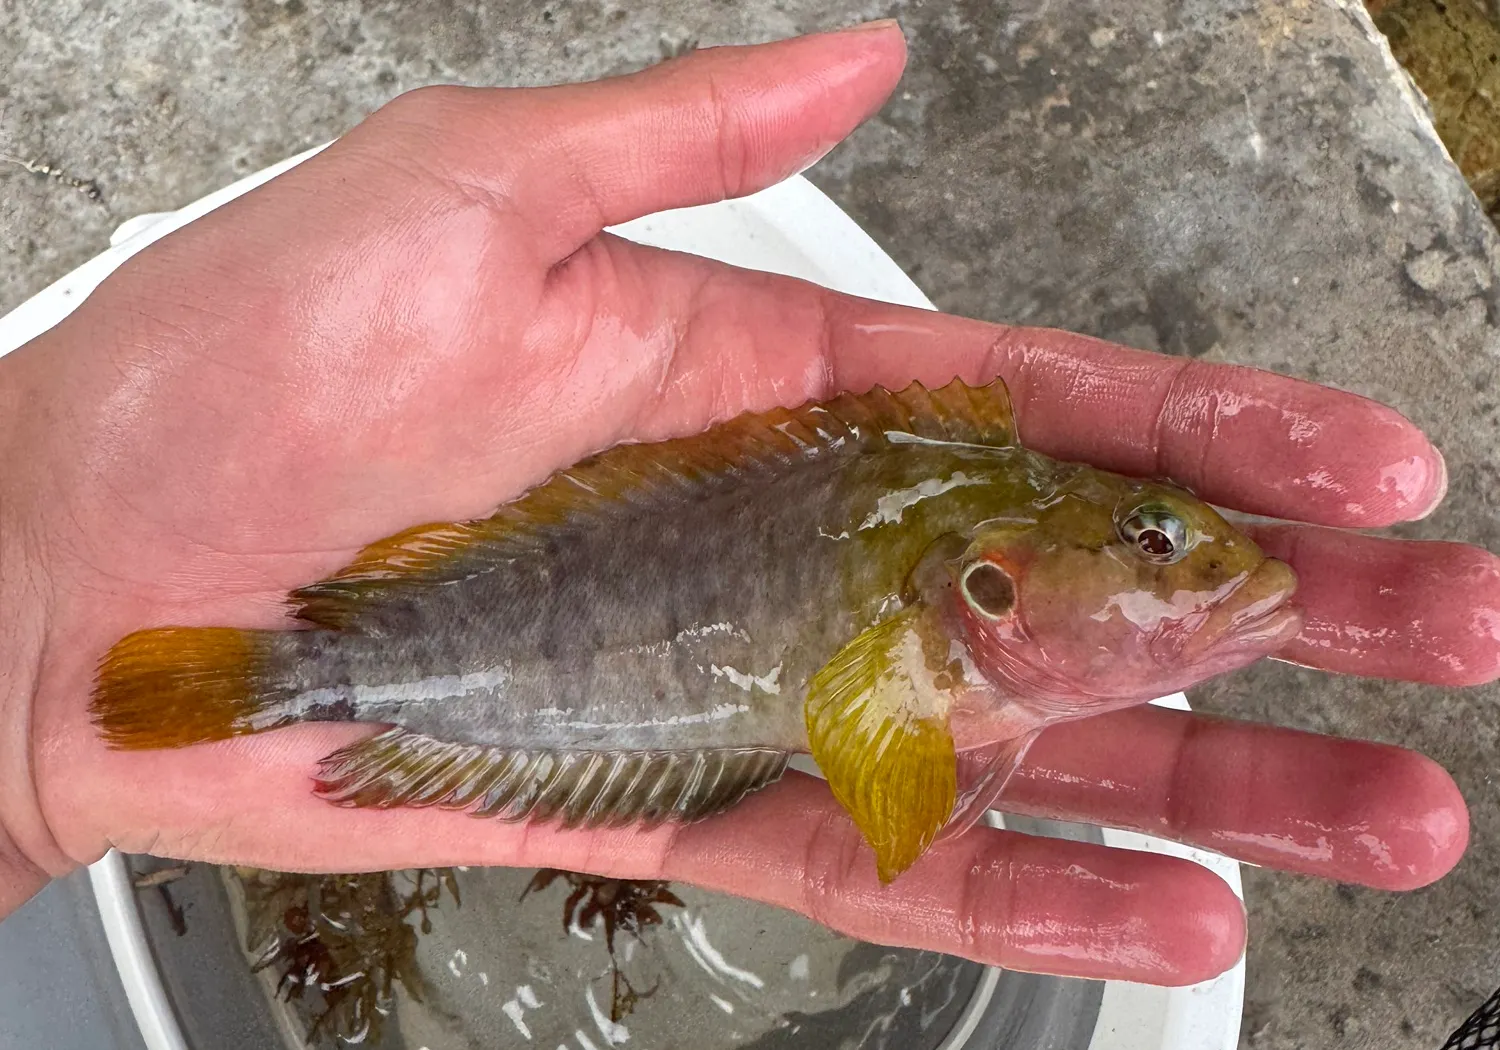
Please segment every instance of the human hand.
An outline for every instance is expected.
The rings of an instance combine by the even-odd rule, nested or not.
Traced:
[[[621,80],[546,90],[429,89],[400,97],[323,153],[135,256],[62,324],[0,362],[0,830],[0,914],[44,882],[108,849],[287,870],[353,871],[462,864],[562,867],[625,878],[669,878],[793,908],[859,938],[944,951],[1016,969],[1174,984],[1204,979],[1234,964],[1244,945],[1243,909],[1221,879],[1185,861],[981,828],[934,849],[891,887],[879,884],[854,828],[819,782],[794,774],[718,818],[688,827],[592,832],[488,822],[442,811],[335,809],[310,794],[317,759],[363,733],[350,725],[310,725],[173,752],[111,752],[97,738],[86,709],[97,658],[125,633],[156,625],[285,626],[284,593],[341,567],[362,545],[417,522],[478,516],[588,453],[621,441],[690,434],[737,412],[882,385],[1006,377],[1027,445],[1129,473],[1168,474],[1218,504],[1306,523],[1261,530],[1263,545],[1298,568],[1308,625],[1286,657],[1331,670],[1454,685],[1500,675],[1500,566],[1475,548],[1381,540],[1316,527],[1384,525],[1424,515],[1443,494],[1442,460],[1416,428],[1382,405],[1266,373],[1127,350],[1059,332],[1007,328],[850,298],[795,281],[632,245],[599,230],[641,214],[753,192],[809,164],[878,107],[901,74],[903,41],[892,25],[759,47],[709,50]],[[1421,756],[1393,748],[1145,708],[1049,729],[1003,800],[1007,809],[1160,834],[1263,865],[1391,889],[1421,886],[1449,870],[1467,843],[1465,806],[1448,776]]]

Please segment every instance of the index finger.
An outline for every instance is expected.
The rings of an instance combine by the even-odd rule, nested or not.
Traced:
[[[1251,513],[1340,527],[1379,527],[1423,517],[1446,492],[1447,472],[1441,455],[1416,426],[1395,410],[1367,398],[1261,370],[1135,350],[1063,331],[998,325],[830,294],[825,304],[828,355],[838,386],[853,390],[912,379],[939,384],[956,375],[977,383],[1001,375],[1010,387],[1023,443],[1056,458],[1082,461],[1130,475],[1170,478],[1208,501]]]

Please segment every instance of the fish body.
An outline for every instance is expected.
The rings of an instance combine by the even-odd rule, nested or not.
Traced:
[[[909,568],[939,536],[967,530],[983,517],[1016,516],[1054,492],[1079,470],[1018,448],[900,444],[845,464],[826,460],[785,475],[750,481],[712,497],[671,507],[671,512],[624,515],[555,538],[546,558],[518,559],[450,585],[414,591],[359,632],[316,630],[279,635],[276,684],[289,695],[285,707],[264,712],[262,721],[350,717],[471,743],[556,748],[686,749],[712,747],[766,747],[808,751],[803,702],[809,680],[853,637],[901,606]]]
[[[95,695],[95,719],[115,747],[173,746],[307,721],[367,721],[396,728],[327,759],[320,789],[330,800],[353,805],[442,805],[496,816],[550,818],[581,825],[700,818],[777,778],[791,753],[811,752],[872,846],[883,878],[905,869],[943,829],[958,830],[984,812],[1042,726],[1148,700],[1257,658],[1295,633],[1294,577],[1207,507],[1180,490],[1053,460],[1018,445],[1003,383],[976,389],[957,382],[934,392],[914,386],[736,419],[695,438],[615,448],[559,475],[489,519],[422,526],[372,546],[342,572],[293,594],[305,630],[166,629],[132,634],[106,656]]]

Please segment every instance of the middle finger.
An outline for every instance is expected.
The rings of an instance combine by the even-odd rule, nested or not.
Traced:
[[[1000,801],[1001,809],[1046,818],[1093,823],[1166,838],[1255,864],[1384,889],[1405,890],[1429,884],[1450,871],[1468,842],[1468,815],[1463,799],[1449,774],[1423,755],[1395,747],[1144,706],[1051,727],[1041,735]]]
[[[1328,671],[1452,686],[1482,685],[1500,676],[1500,559],[1480,548],[1449,542],[1402,541],[1302,525],[1259,525],[1247,530],[1267,554],[1288,561],[1299,574],[1297,599],[1307,614],[1299,636],[1277,656]]]

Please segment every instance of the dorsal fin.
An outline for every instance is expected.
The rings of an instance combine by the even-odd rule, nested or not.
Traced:
[[[710,749],[687,751],[593,751],[525,750],[446,742],[396,728],[339,750],[323,759],[315,793],[329,802],[350,807],[437,807],[508,820],[556,820],[565,827],[655,826],[666,821],[690,822],[728,809],[748,793],[780,779],[789,758],[786,752],[765,748]]]
[[[739,416],[697,435],[651,443],[620,444],[560,472],[486,519],[418,525],[367,547],[347,566],[326,579],[291,593],[298,617],[328,628],[353,627],[360,612],[396,586],[450,583],[467,578],[541,548],[549,531],[607,513],[652,506],[663,498],[710,494],[749,478],[762,477],[837,455],[852,455],[889,445],[894,434],[934,441],[1003,447],[1017,444],[1010,398],[1000,379],[976,388],[957,380],[931,392],[917,382],[896,393],[877,387],[862,395],[842,394],[829,400]]]

